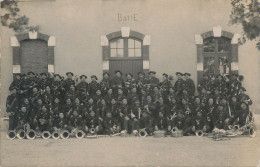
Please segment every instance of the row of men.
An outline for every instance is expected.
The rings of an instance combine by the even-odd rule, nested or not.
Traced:
[[[150,134],[155,130],[164,130],[169,131],[173,127],[183,130],[185,135],[192,134],[196,130],[203,130],[206,132],[211,132],[213,128],[227,129],[232,124],[238,124],[241,126],[245,125],[249,118],[252,119],[252,115],[249,110],[248,103],[246,102],[237,102],[236,96],[233,96],[230,105],[226,98],[222,98],[217,105],[212,97],[208,99],[206,104],[203,106],[199,97],[195,97],[194,104],[189,103],[186,98],[181,98],[181,103],[179,104],[175,98],[171,98],[169,104],[165,104],[162,96],[159,97],[158,102],[154,103],[151,95],[147,95],[145,104],[141,106],[139,99],[135,99],[133,105],[128,105],[128,98],[123,98],[120,104],[113,96],[109,105],[103,97],[99,104],[94,103],[93,98],[89,98],[86,105],[77,98],[73,101],[68,97],[65,104],[60,103],[59,97],[56,97],[50,105],[45,103],[40,99],[38,99],[36,104],[32,105],[27,97],[24,102],[17,112],[10,115],[9,120],[9,126],[10,130],[15,129],[24,128],[25,124],[29,124],[32,129],[41,131],[57,129],[64,129],[71,130],[75,128],[83,130],[87,132],[89,128],[95,128],[98,133],[103,133],[110,134],[113,126],[115,125],[120,128],[116,130],[123,130],[127,132],[137,131],[143,128]],[[13,89],[14,93],[17,89]]]

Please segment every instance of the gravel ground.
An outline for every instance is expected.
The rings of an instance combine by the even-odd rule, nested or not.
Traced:
[[[133,137],[112,137],[92,139],[86,139],[79,140],[74,138],[54,140],[53,139],[45,140],[41,139],[31,140],[8,140],[4,132],[1,132],[1,163],[2,167],[11,166],[27,167],[48,166],[244,166],[257,166],[260,159],[260,131],[258,131],[258,137],[254,138],[246,137],[237,137],[230,140],[214,141],[207,137],[198,137],[194,136],[178,138],[170,138],[172,137],[161,138],[145,137],[147,138]]]

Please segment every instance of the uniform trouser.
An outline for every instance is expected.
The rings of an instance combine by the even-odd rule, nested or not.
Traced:
[[[219,122],[215,123],[216,128],[221,129],[228,130],[229,123],[226,123],[224,120],[223,122]]]
[[[131,130],[134,131],[135,130],[139,130],[140,129],[139,125],[139,121],[137,120],[131,119],[133,120],[129,120],[131,126]]]
[[[16,118],[13,114],[12,116],[9,116],[9,130],[14,130],[16,127]]]

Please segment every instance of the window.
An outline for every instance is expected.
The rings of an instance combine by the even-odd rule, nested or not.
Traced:
[[[204,73],[213,74],[229,74],[230,72],[230,65],[231,45],[231,39],[230,39],[226,37],[210,37],[203,40],[203,55],[204,59],[203,66],[203,71]]]
[[[118,38],[110,41],[110,57],[113,58],[128,58],[126,57],[134,58],[138,58],[142,57],[142,43],[140,40],[132,38]]]

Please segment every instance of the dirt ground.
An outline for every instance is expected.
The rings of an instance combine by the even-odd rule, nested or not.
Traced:
[[[1,133],[1,167],[14,166],[24,167],[51,166],[244,166],[257,166],[260,159],[260,131],[258,131],[258,135],[256,138],[244,137],[237,137],[230,140],[214,141],[207,137],[201,137],[201,138],[194,136],[178,138],[167,137],[165,138],[158,138],[148,137],[144,138],[136,137],[112,137],[92,139],[87,139],[87,138],[80,140],[74,138],[54,140],[53,139],[45,140],[41,139],[31,140],[21,140],[17,139],[13,140],[8,140],[4,132]]]

